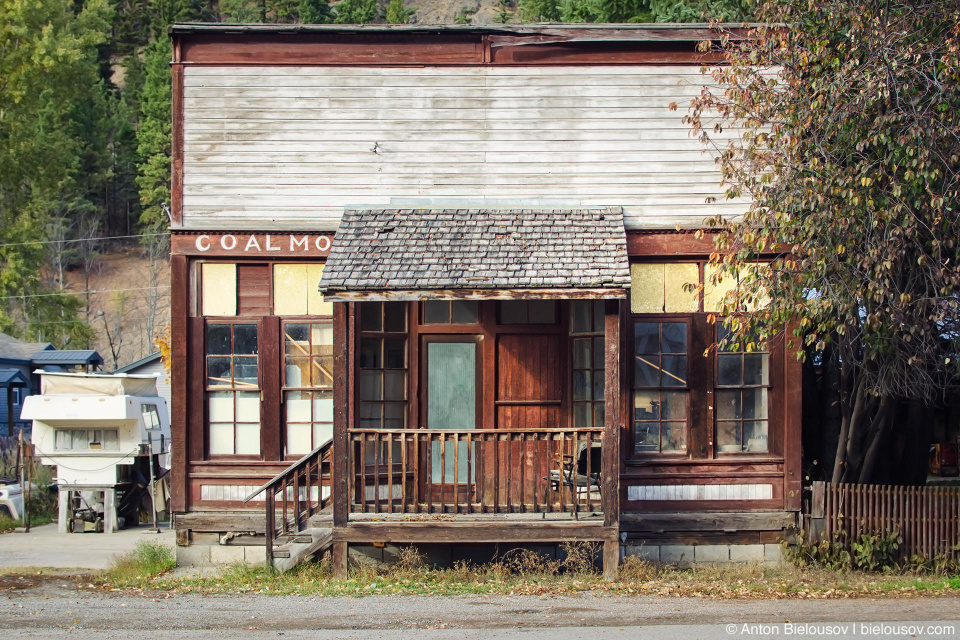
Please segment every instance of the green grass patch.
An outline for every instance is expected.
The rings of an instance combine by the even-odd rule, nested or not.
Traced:
[[[487,564],[477,565],[461,562],[450,568],[429,567],[413,547],[401,551],[399,561],[390,565],[352,566],[347,579],[333,578],[328,555],[318,562],[306,563],[282,574],[264,566],[233,565],[214,575],[187,577],[164,575],[113,582],[105,579],[104,586],[198,593],[244,593],[316,596],[415,595],[425,596],[480,595],[569,595],[586,592],[614,595],[694,596],[716,598],[843,598],[874,596],[908,597],[914,595],[957,594],[960,590],[960,578],[927,574],[884,574],[782,565],[701,565],[683,569],[652,564],[631,556],[621,565],[620,580],[606,583],[596,567],[597,547],[582,543],[569,546],[566,560],[555,560],[528,550],[515,550]]]
[[[131,552],[117,557],[113,561],[110,567],[98,577],[98,581],[102,584],[120,588],[127,587],[140,587],[151,582],[155,578],[174,568],[176,563],[173,550],[159,541],[150,541],[140,540]]]

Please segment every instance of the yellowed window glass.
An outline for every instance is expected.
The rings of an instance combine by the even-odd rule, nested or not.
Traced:
[[[307,264],[275,264],[274,269],[274,281],[273,285],[274,297],[274,314],[280,316],[306,315],[308,311],[307,280]]]
[[[332,303],[325,301],[323,296],[319,293],[318,288],[324,265],[322,264],[311,264],[307,266],[307,283],[308,313],[311,315],[333,315]]]
[[[688,292],[684,291],[684,284],[697,284],[699,280],[699,271],[696,263],[642,263],[631,265],[631,309],[633,313],[650,313],[677,312],[686,313],[698,311],[698,295],[696,291]]]
[[[201,312],[203,316],[237,316],[237,298],[236,265],[232,263],[202,263],[201,268]]]
[[[664,265],[660,263],[631,264],[631,312],[636,313],[663,313],[664,297]]]
[[[671,313],[679,312],[683,313],[696,312],[699,308],[699,295],[697,290],[685,291],[684,285],[691,284],[695,286],[699,284],[699,269],[697,263],[669,263],[664,265],[664,311]]]
[[[712,284],[713,276],[719,272],[719,268],[714,265],[706,264],[704,275],[704,311],[709,312],[722,312],[723,299],[726,293],[735,288],[737,284],[737,278],[730,274],[724,274],[723,279],[715,285]],[[739,272],[739,279],[743,278],[748,274],[752,274],[767,267],[765,263],[756,263],[743,266]],[[759,300],[759,304],[745,304],[743,311],[754,311],[767,305],[770,301],[769,295],[765,295]]]

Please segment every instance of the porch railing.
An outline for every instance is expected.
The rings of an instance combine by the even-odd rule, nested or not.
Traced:
[[[395,430],[351,429],[348,434],[352,487],[351,511],[366,513],[572,513],[603,511],[600,492],[602,428],[591,429]]]
[[[329,506],[332,501],[333,474],[332,441],[328,441],[297,461],[245,498],[245,504],[265,491],[265,541],[268,565],[273,565],[274,541],[281,536],[298,534],[307,528],[309,518]]]
[[[849,547],[862,534],[884,534],[895,530],[900,532],[903,540],[898,551],[903,558],[917,554],[929,559],[957,554],[960,543],[960,487],[924,487],[839,484],[813,482],[809,515],[805,519],[806,536],[814,540],[837,540]]]

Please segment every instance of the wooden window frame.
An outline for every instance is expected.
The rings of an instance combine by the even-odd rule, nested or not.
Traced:
[[[204,318],[202,342],[203,346],[202,389],[204,441],[204,449],[207,453],[207,460],[263,460],[264,446],[263,442],[265,417],[263,403],[264,394],[263,381],[263,328],[260,316],[251,317],[231,316],[212,316]],[[253,325],[257,332],[257,388],[237,388],[234,383],[233,367],[231,363],[231,386],[212,387],[207,384],[208,358],[212,356],[207,353],[208,346],[207,331],[210,326],[231,326],[231,353],[228,357],[233,358],[233,327],[239,325]],[[257,454],[219,453],[211,453],[211,423],[209,413],[209,393],[226,391],[233,393],[234,411],[234,451],[236,451],[236,391],[257,392],[260,404],[258,423],[260,434]]]
[[[333,330],[333,319],[331,314],[330,316],[280,316],[280,334],[281,348],[279,352],[281,373],[279,387],[279,400],[282,408],[280,417],[281,447],[282,454],[285,459],[293,457],[298,458],[308,452],[291,454],[287,453],[288,445],[288,426],[286,410],[286,393],[298,391],[311,393],[318,392],[329,392],[332,396],[336,380],[331,378],[331,385],[319,387],[313,386],[290,387],[287,383],[286,360],[286,347],[288,336],[287,325],[304,324],[310,326],[317,324],[327,324]],[[311,450],[317,446],[314,440],[313,425],[319,421],[314,420],[311,395]],[[299,357],[310,357],[312,365],[313,354]],[[333,357],[331,344],[331,365]]]
[[[723,391],[739,391],[741,395],[741,408],[743,389],[763,389],[767,390],[766,407],[766,416],[768,443],[766,451],[751,451],[743,450],[742,434],[743,423],[749,421],[741,416],[740,420],[719,420],[719,410],[714,411],[713,429],[713,453],[715,457],[725,459],[764,458],[781,455],[777,450],[781,437],[772,426],[779,414],[776,410],[780,400],[778,387],[774,384],[775,376],[775,369],[774,365],[780,354],[778,338],[773,338],[773,344],[764,345],[766,349],[748,352],[754,354],[761,354],[767,356],[767,383],[756,385],[721,385],[719,371],[720,355],[739,355],[743,367],[743,357],[749,353],[740,349],[733,351],[720,351],[719,347],[714,349],[712,367],[713,389],[715,401],[714,406],[719,408],[719,393]],[[741,451],[723,452],[719,451],[719,422],[739,422],[741,437]],[[723,317],[716,317],[713,334],[714,346],[719,344],[721,330],[723,330]]]
[[[693,362],[691,351],[691,346],[693,341],[694,313],[686,314],[630,314],[629,319],[629,351],[630,357],[627,376],[630,381],[627,406],[629,422],[628,440],[629,442],[628,453],[625,457],[631,460],[656,460],[687,459],[691,453],[691,408],[696,390],[689,378]],[[683,386],[669,387],[636,387],[634,378],[635,364],[633,360],[636,356],[635,331],[634,326],[638,323],[682,323],[686,325],[686,338],[687,380]],[[634,391],[654,389],[661,391],[681,391],[685,393],[685,449],[681,451],[658,451],[636,452],[636,421],[634,417]],[[658,419],[658,423],[674,421]]]
[[[400,428],[405,429],[409,428],[410,420],[409,411],[411,403],[411,395],[414,388],[411,382],[412,367],[411,341],[414,337],[411,330],[410,302],[404,302],[404,332],[384,331],[385,321],[384,305],[390,302],[363,301],[358,303],[355,316],[356,328],[355,357],[356,377],[354,387],[356,400],[353,424],[355,428],[366,429],[361,423],[362,404],[375,403],[380,405],[380,426],[371,428],[387,429],[385,411],[387,403],[403,404],[403,424]],[[403,371],[405,375],[404,400],[384,400],[383,376],[384,371]],[[381,371],[381,398],[377,400],[364,400],[361,395],[361,380],[363,371]],[[387,368],[384,350],[384,340],[401,339],[405,342],[403,351],[404,365],[403,369]],[[380,340],[380,368],[361,367],[361,351],[364,339]],[[381,304],[381,316],[380,331],[362,330],[362,316],[365,304]]]
[[[601,345],[605,344],[605,316],[603,312],[605,305],[605,300],[590,300],[569,300],[567,306],[569,325],[569,369],[570,373],[569,390],[569,403],[570,407],[569,426],[576,428],[576,419],[577,405],[589,404],[589,428],[601,428],[605,427],[603,418],[597,425],[596,405],[603,405],[605,414],[607,399],[607,392],[604,387],[603,399],[598,400],[592,396],[598,373],[605,380],[605,356],[601,367],[596,367],[596,356],[595,352],[598,338]],[[592,327],[590,331],[575,332],[574,314],[577,303],[587,303],[591,305],[590,316]],[[575,386],[574,379],[577,371],[590,371],[591,379],[590,392],[591,400],[576,400],[575,395]],[[581,340],[589,340],[591,344],[589,368],[576,367],[576,343]],[[597,319],[593,306],[599,304],[601,309],[599,329],[594,323]],[[600,354],[605,354],[602,346]]]

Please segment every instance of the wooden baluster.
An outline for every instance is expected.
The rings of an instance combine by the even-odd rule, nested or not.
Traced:
[[[359,452],[359,461],[360,470],[357,476],[360,487],[359,488],[361,512],[367,512],[366,489],[367,485],[366,460],[366,433],[358,434],[360,451]]]
[[[400,481],[401,491],[401,497],[400,512],[403,513],[407,512],[408,490],[408,453],[407,436],[406,431],[400,431],[401,462],[401,477]]]
[[[393,446],[394,434],[389,432],[386,436],[387,440],[387,465],[388,473],[387,477],[388,489],[388,513],[394,513],[394,505],[393,488],[394,484],[393,477]]]
[[[274,565],[274,555],[273,550],[275,531],[275,486],[271,486],[267,488],[265,497],[266,501],[265,541],[266,561],[268,566],[272,568]]]

